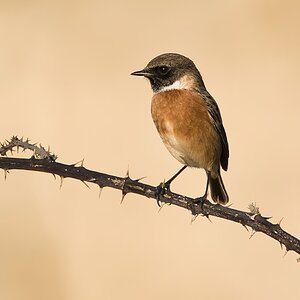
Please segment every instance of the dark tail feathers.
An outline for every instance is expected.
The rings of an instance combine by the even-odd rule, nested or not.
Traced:
[[[225,188],[224,184],[221,177],[220,172],[219,175],[215,178],[210,177],[210,188],[212,200],[217,203],[224,204],[228,203],[229,199],[228,195]]]

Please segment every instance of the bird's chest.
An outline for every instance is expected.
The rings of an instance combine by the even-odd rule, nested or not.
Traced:
[[[162,138],[164,142],[168,140],[171,144],[176,142],[174,140],[178,134],[178,128],[183,124],[184,120],[187,121],[188,119],[186,111],[186,106],[187,104],[183,94],[179,91],[174,90],[174,91],[163,92],[154,95],[152,99],[151,108],[152,117],[158,131]]]
[[[162,139],[169,152],[178,160],[183,163],[187,163],[187,160],[191,160],[190,157],[194,147],[198,147],[198,142],[201,138],[203,125],[209,121],[206,105],[198,95],[185,90],[172,90],[166,92],[155,94],[152,99],[151,111],[153,120]],[[198,140],[195,144],[194,140]]]
[[[160,135],[165,145],[171,154],[178,160],[183,163],[186,163],[185,160],[189,146],[190,137],[194,130],[193,125],[193,121],[195,117],[193,113],[194,106],[198,107],[200,101],[191,98],[191,94],[180,90],[172,90],[166,92],[155,94],[152,99],[151,110],[153,120]]]
[[[172,140],[173,137],[178,138],[193,134],[195,130],[199,133],[201,127],[203,127],[204,123],[210,123],[206,104],[199,94],[184,90],[171,90],[165,92],[154,94],[152,99],[151,110],[153,120],[160,135],[165,139],[167,135]]]

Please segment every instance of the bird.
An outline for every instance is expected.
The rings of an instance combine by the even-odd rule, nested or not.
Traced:
[[[171,182],[188,167],[204,169],[206,173],[207,178],[204,195],[193,199],[193,203],[202,204],[207,199],[209,186],[212,200],[216,203],[224,205],[230,201],[221,176],[220,167],[226,172],[228,168],[229,147],[227,138],[219,108],[216,102],[207,90],[201,75],[193,61],[187,57],[183,55],[175,53],[164,53],[154,58],[148,63],[144,69],[131,73],[131,75],[146,77],[150,82],[153,93],[151,104],[151,113],[154,123],[163,142],[167,149],[173,157],[184,165],[173,177],[158,186],[158,197],[170,189]]]

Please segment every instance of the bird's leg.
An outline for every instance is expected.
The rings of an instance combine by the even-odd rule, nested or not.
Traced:
[[[195,209],[194,204],[196,204],[200,205],[201,209],[202,210],[203,210],[203,206],[204,202],[207,198],[209,185],[211,176],[210,171],[206,171],[207,177],[207,181],[204,195],[194,199],[189,202],[191,203],[188,203],[188,207],[189,206],[191,210],[193,215],[195,214]]]
[[[168,180],[161,183],[156,187],[156,195],[157,203],[160,207],[160,205],[159,201],[161,196],[163,196],[166,191],[170,191],[170,185],[173,180],[177,177],[186,169],[187,165],[184,165],[179,171]]]

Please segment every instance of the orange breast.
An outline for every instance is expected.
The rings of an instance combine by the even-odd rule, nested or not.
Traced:
[[[152,117],[159,133],[166,147],[173,156],[182,163],[192,167],[203,168],[214,173],[218,170],[221,152],[221,144],[219,136],[211,122],[206,105],[200,94],[183,89],[175,89],[159,93],[153,95],[151,109]]]

